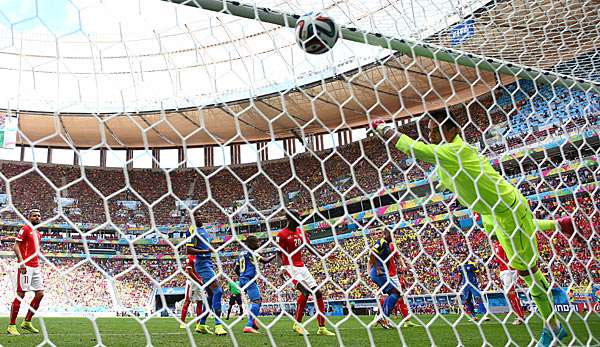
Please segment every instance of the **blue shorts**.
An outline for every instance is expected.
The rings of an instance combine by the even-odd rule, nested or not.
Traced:
[[[209,285],[216,276],[216,275],[213,269],[212,262],[202,261],[196,261],[195,265],[195,269],[198,274],[201,278],[205,286]]]
[[[380,275],[377,274],[377,270],[374,266],[371,270],[370,275],[371,280],[375,283],[376,283],[378,287],[382,289],[383,293],[390,294],[396,289],[396,290],[400,291],[400,288],[397,288],[394,284],[391,279],[388,280],[387,276],[384,272]]]
[[[251,301],[256,301],[261,300],[261,298],[259,288],[255,280],[242,277],[240,279],[240,288],[242,288],[246,293]]]
[[[472,298],[473,300],[477,298],[481,298],[482,297],[480,292],[478,288],[472,284],[468,283],[462,287],[461,292],[461,298],[463,302],[465,302]]]

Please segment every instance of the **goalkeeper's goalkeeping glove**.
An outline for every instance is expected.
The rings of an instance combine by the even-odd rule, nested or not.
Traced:
[[[376,119],[371,122],[370,127],[370,131],[378,134],[385,139],[392,135],[395,131],[393,126],[389,124],[386,124],[383,119]]]

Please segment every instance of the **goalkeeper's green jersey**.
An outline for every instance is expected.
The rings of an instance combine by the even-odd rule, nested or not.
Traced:
[[[515,202],[520,193],[517,189],[508,182],[493,168],[488,159],[481,155],[476,148],[464,142],[460,136],[456,135],[452,142],[435,145],[414,140],[407,136],[402,134],[396,144],[397,149],[420,160],[436,165],[436,169],[441,185],[455,194],[462,205],[483,215],[506,212]]]
[[[240,295],[241,291],[240,293],[239,281],[233,282],[230,281],[228,284],[228,288],[230,292],[234,295]]]

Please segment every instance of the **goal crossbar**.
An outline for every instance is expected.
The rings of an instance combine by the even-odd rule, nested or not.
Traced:
[[[380,47],[396,51],[409,56],[419,56],[495,73],[567,88],[576,88],[586,92],[592,92],[600,94],[600,84],[590,80],[578,78],[550,71],[522,65],[472,53],[468,53],[458,50],[438,45],[420,42],[416,40],[407,38],[396,38],[378,33],[374,33],[347,26],[340,26],[340,33],[342,38],[351,41]],[[236,1],[220,0],[161,0],[167,2],[195,7],[207,10],[260,21],[291,28],[295,27],[299,15],[291,14],[254,5],[244,4]]]

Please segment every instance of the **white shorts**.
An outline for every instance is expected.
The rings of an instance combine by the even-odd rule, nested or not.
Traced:
[[[518,272],[515,270],[505,270],[500,272],[500,279],[502,280],[504,293],[505,292],[506,293],[512,289],[516,284],[518,279]]]
[[[401,291],[401,287],[398,275],[391,277],[388,278],[389,283],[399,291]]]
[[[25,266],[26,270],[25,274],[21,273],[18,268],[12,273],[13,285],[16,291],[39,291],[44,289],[43,279],[41,267],[31,267]]]
[[[306,266],[298,267],[290,265],[283,266],[288,278],[292,279],[293,284],[296,285],[300,283],[308,289],[313,289],[318,286],[316,281]]]
[[[189,302],[193,302],[202,301],[202,289],[200,285],[198,283],[190,281],[191,280],[186,280],[185,293],[185,299],[191,301]]]

